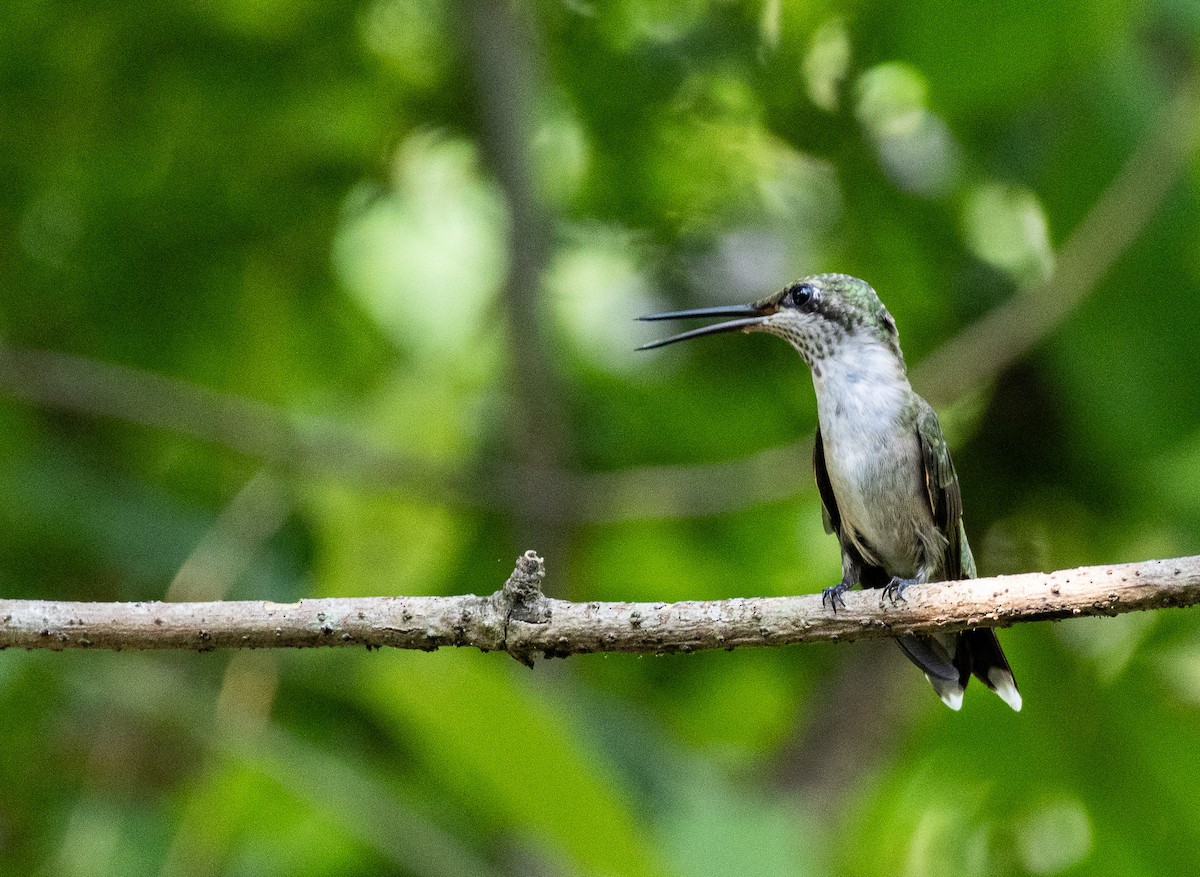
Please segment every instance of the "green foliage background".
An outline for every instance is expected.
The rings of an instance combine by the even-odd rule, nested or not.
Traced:
[[[411,0],[115,4],[12,0],[0,31],[0,587],[3,597],[132,600],[493,592],[526,547],[546,554],[551,594],[572,599],[680,599],[811,592],[834,581],[839,566],[801,450],[777,452],[811,433],[816,412],[804,364],[776,339],[727,337],[645,355],[633,351],[655,331],[632,318],[650,310],[752,300],[803,274],[836,269],[868,278],[891,307],[913,366],[1021,289],[1040,289],[1035,325],[1060,293],[1054,256],[1181,94],[1191,107],[1200,15],[1189,0],[834,3],[562,0],[515,6]],[[1003,637],[1026,699],[1019,716],[978,688],[953,715],[889,643],[645,658],[588,656],[526,669],[504,656],[463,651],[200,654],[4,653],[0,658],[0,874],[795,875],[1193,873],[1200,844],[1200,643],[1193,611],[1015,628]],[[1165,195],[1139,189],[1103,226],[1147,208],[1152,218],[1131,246],[1087,252],[1085,262],[1118,259],[1059,327],[964,398],[938,398],[955,451],[972,542],[983,574],[1176,556],[1200,551],[1200,254],[1197,161],[1191,154]],[[1169,139],[1195,136],[1196,112]]]

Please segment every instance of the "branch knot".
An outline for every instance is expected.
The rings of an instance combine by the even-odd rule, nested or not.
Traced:
[[[501,592],[502,598],[509,610],[509,617],[534,622],[545,619],[521,617],[534,610],[538,610],[545,597],[542,591],[542,583],[545,575],[544,560],[533,550],[527,550],[517,561],[513,572],[505,583]]]
[[[542,582],[545,575],[544,560],[533,550],[527,550],[517,561],[513,572],[502,588],[493,598],[497,603],[497,607],[503,614],[502,648],[519,661],[529,667],[534,666],[530,651],[508,642],[511,623],[515,621],[531,624],[545,624],[550,621],[551,611],[542,589]]]

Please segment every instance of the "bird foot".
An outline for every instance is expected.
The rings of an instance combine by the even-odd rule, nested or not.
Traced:
[[[883,589],[883,596],[891,600],[893,605],[901,601],[905,601],[904,592],[910,586],[921,583],[921,580],[917,578],[909,579],[903,579],[897,576],[894,576]]]
[[[823,607],[828,605],[836,613],[838,607],[845,608],[843,594],[850,588],[850,584],[844,582],[840,582],[836,585],[822,589],[822,603]]]

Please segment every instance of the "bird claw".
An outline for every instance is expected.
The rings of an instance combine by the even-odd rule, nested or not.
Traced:
[[[891,600],[893,605],[901,601],[907,602],[903,592],[909,587],[920,582],[918,579],[903,579],[897,576],[894,576],[883,589],[883,596]]]
[[[822,590],[822,607],[829,606],[836,614],[839,604],[844,610],[845,606],[843,596],[844,592],[848,590],[850,586],[846,582],[841,582],[834,586],[827,587]]]

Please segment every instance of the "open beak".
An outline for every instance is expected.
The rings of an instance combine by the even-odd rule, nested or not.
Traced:
[[[732,317],[736,318],[681,333],[667,338],[642,345],[637,349],[644,350],[662,347],[673,343],[707,335],[747,329],[762,324],[769,315],[758,305],[734,305],[703,308],[647,315],[637,318],[642,321],[655,321],[673,319],[687,319],[711,317]]]

